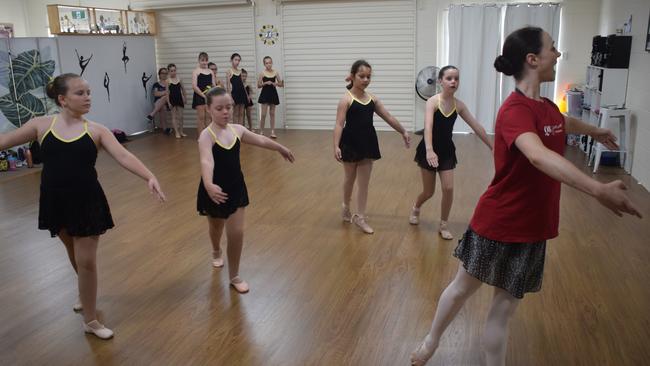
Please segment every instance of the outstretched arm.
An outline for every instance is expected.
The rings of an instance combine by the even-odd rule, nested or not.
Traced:
[[[166,199],[154,174],[136,157],[119,143],[114,136],[112,132],[105,127],[99,124],[93,123],[95,131],[99,131],[99,138],[98,140],[101,146],[124,168],[148,182],[148,186],[151,193],[156,195],[160,202],[164,202]]]
[[[16,146],[21,145],[28,142],[33,141],[38,139],[38,126],[44,118],[37,118],[38,119],[33,119],[29,121],[17,129],[4,134],[0,134],[0,150],[4,150]]]
[[[524,132],[516,138],[514,143],[519,150],[528,158],[532,165],[550,177],[588,194],[596,198],[603,205],[613,211],[616,215],[621,216],[626,213],[642,217],[638,210],[624,193],[627,188],[623,182],[619,180],[613,181],[609,183],[601,183],[587,176],[566,159],[560,155],[544,146],[538,135],[532,132]]]
[[[237,132],[240,136],[242,142],[264,148],[270,150],[276,151],[282,155],[285,160],[292,162],[295,160],[293,154],[289,149],[282,145],[265,136],[254,133],[248,130],[242,125],[233,124],[233,127]]]
[[[396,131],[401,134],[404,140],[405,146],[408,148],[410,145],[410,137],[408,133],[404,127],[399,123],[399,121],[388,112],[381,101],[377,97],[373,96],[375,103],[375,112],[385,121]]]
[[[616,143],[616,138],[610,130],[602,128],[600,128],[582,121],[573,117],[565,116],[565,132],[571,134],[583,134],[591,136],[597,141],[605,145],[608,149],[615,150],[619,149],[619,147]]]
[[[463,102],[457,99],[457,105],[458,113],[463,119],[472,129],[485,144],[493,151],[493,144],[482,125],[477,121]]]

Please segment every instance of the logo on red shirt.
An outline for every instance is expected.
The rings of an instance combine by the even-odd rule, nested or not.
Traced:
[[[549,136],[553,135],[553,136],[563,132],[563,125],[564,124],[560,123],[556,125],[548,125],[544,126],[544,132],[545,136]]]

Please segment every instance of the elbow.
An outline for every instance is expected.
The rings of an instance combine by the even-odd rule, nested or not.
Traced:
[[[534,152],[530,154],[527,157],[529,161],[534,167],[539,168],[542,166],[543,162],[543,154],[539,152]]]

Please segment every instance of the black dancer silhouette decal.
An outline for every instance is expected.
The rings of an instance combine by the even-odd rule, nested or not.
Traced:
[[[103,83],[105,88],[107,92],[109,104],[110,102],[110,92],[109,88],[110,80],[109,76],[106,71],[104,77],[104,81]]]
[[[124,42],[122,51],[123,55],[122,60],[124,64],[125,73],[127,73],[127,63],[129,62],[129,58],[126,54],[127,46],[126,47],[126,42]]]
[[[145,91],[145,99],[149,98],[148,97],[147,86],[148,81],[151,79],[152,75],[150,75],[147,77],[145,72],[143,72],[141,80],[142,80],[143,87]]]
[[[90,58],[86,59],[84,59],[84,56],[80,56],[76,48],[75,51],[75,52],[77,56],[79,64],[79,66],[81,69],[79,76],[82,76],[88,64],[92,58],[93,56],[93,54],[91,54]]]

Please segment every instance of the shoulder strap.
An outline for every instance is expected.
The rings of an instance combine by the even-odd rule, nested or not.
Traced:
[[[217,138],[216,135],[212,129],[208,126],[207,128],[210,134],[212,135],[214,142],[217,142]]]

